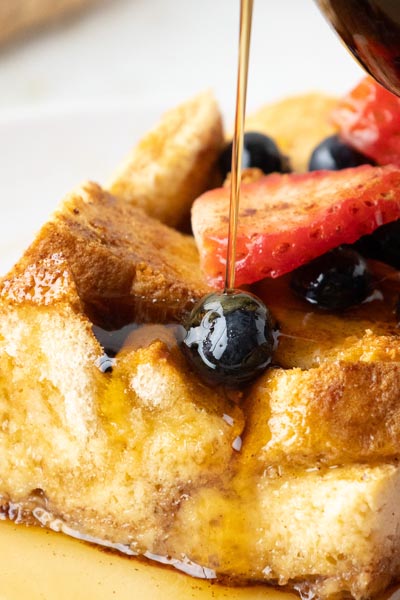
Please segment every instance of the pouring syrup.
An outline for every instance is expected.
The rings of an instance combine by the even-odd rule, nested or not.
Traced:
[[[235,279],[236,242],[240,196],[241,176],[241,170],[243,151],[244,125],[246,105],[248,73],[252,19],[253,5],[253,0],[241,0],[238,68],[236,98],[235,129],[232,144],[231,175],[230,201],[227,258],[226,264],[225,283],[225,291],[234,289]]]
[[[253,4],[253,0],[241,0],[235,126],[232,148],[231,175],[231,186],[225,284],[223,292],[216,292],[208,295],[197,304],[185,324],[186,334],[182,344],[183,350],[198,371],[208,383],[221,384],[234,387],[247,383],[259,375],[271,362],[277,339],[277,334],[272,317],[268,309],[260,299],[250,293],[235,289],[236,242],[239,210],[244,130],[251,31]]]

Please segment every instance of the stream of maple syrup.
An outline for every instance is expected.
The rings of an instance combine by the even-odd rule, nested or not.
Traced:
[[[225,291],[234,289],[235,283],[236,241],[240,198],[241,176],[241,170],[243,150],[244,126],[246,107],[248,73],[253,4],[253,0],[241,0],[238,67],[236,97],[235,125],[232,146],[231,181],[231,189],[229,215],[229,224],[226,269],[225,286]]]

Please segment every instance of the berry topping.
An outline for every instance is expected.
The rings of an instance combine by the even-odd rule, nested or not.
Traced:
[[[304,265],[293,272],[291,279],[291,287],[295,293],[312,304],[327,310],[339,310],[348,308],[364,301],[371,292],[371,277],[366,262],[360,254],[349,246],[340,246]]]
[[[334,171],[352,167],[356,167],[363,164],[375,164],[372,160],[351,147],[344,142],[336,135],[332,135],[321,142],[314,150],[311,156],[309,164],[309,171],[322,170],[330,170]]]
[[[187,332],[182,344],[183,350],[197,370],[209,383],[220,384],[232,387],[247,383],[259,375],[271,362],[277,336],[269,310],[258,298],[247,292],[234,290],[221,293],[211,293],[201,300],[193,310],[184,326]]]
[[[242,169],[257,168],[267,174],[274,172],[280,172],[285,173],[290,171],[289,164],[287,157],[282,155],[278,147],[271,137],[255,132],[244,133]],[[220,169],[224,179],[231,170],[232,150],[232,143],[229,143],[223,151],[220,157]]]
[[[364,235],[370,233],[383,224],[400,218],[400,168],[393,166],[377,167],[363,165],[358,167],[336,171],[315,171],[310,173],[272,174],[265,176],[254,182],[242,185],[237,237],[236,272],[236,284],[240,286],[260,280],[266,277],[276,277],[288,272],[342,244],[351,244]],[[227,249],[229,189],[219,188],[205,193],[195,201],[192,210],[192,227],[200,254],[203,271],[212,285],[222,287],[224,279]]]
[[[369,258],[379,260],[392,266],[397,269],[400,269],[400,219],[384,225],[374,231],[372,234],[364,236],[355,243],[355,247],[360,253]]]
[[[366,77],[348,94],[339,101],[337,108],[333,111],[332,120],[339,129],[339,135],[344,141],[360,152],[370,157],[379,165],[394,164],[400,167],[400,99],[377,83],[370,77]]]

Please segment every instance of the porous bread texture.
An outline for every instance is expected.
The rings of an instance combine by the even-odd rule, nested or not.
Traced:
[[[165,535],[183,496],[196,487],[220,476],[234,454],[232,443],[243,427],[241,411],[220,392],[209,390],[192,374],[187,372],[185,361],[177,348],[169,349],[165,343],[156,341],[148,347],[125,353],[110,374],[100,373],[99,360],[103,353],[91,330],[91,323],[79,309],[79,301],[66,260],[55,256],[3,283],[0,304],[0,490],[2,509],[9,514],[19,506],[21,514],[31,509],[38,520],[49,525],[57,518],[82,534],[125,545],[138,552],[155,551]],[[224,417],[225,412],[232,418],[229,424]]]
[[[330,122],[330,115],[337,102],[336,98],[317,92],[292,96],[267,104],[245,118],[245,131],[257,131],[272,137],[282,152],[289,157],[291,166],[294,171],[301,172],[306,171],[312,151],[323,139],[335,133],[338,129]]]
[[[207,288],[202,281],[193,240],[159,223],[122,198],[115,198],[94,184],[87,184],[66,199],[0,287],[0,509],[12,518],[35,521],[73,535],[79,533],[130,551],[195,562],[221,578],[236,582],[260,581],[293,586],[324,599],[352,594],[357,600],[369,599],[399,577],[400,483],[398,432],[399,340],[385,323],[343,316],[305,316],[313,336],[312,349],[303,343],[298,319],[301,312],[280,307],[278,287],[271,291],[281,328],[288,334],[277,352],[286,369],[270,370],[245,392],[240,409],[223,390],[206,388],[189,369],[171,337],[153,326],[133,332],[126,347],[118,355],[111,374],[99,372],[103,349],[94,337],[87,311],[103,325],[134,315],[141,320],[178,319]],[[298,116],[312,105],[318,122],[318,101],[299,100]],[[291,98],[286,111],[294,115],[296,101]],[[300,145],[293,145],[293,156],[301,158]],[[282,107],[272,110],[276,123]]]
[[[141,208],[149,215],[172,227],[188,229],[191,204],[195,198],[218,182],[216,165],[223,143],[223,131],[221,113],[212,92],[203,92],[188,101],[169,111],[163,116],[159,124],[142,139],[119,168],[109,186],[110,191],[133,205]]]
[[[246,449],[261,469],[264,464],[313,466],[339,464],[357,461],[362,462],[385,461],[398,457],[400,412],[399,396],[400,382],[400,340],[394,312],[399,292],[398,272],[377,263],[370,263],[374,280],[380,281],[380,292],[384,300],[372,300],[362,305],[337,314],[312,309],[290,291],[290,276],[262,283],[255,290],[267,301],[280,326],[279,346],[273,360],[283,368],[268,370],[254,384],[248,396],[245,409],[248,425],[246,429]]]
[[[350,363],[342,361],[335,361],[306,371],[296,368],[287,370],[275,369],[263,375],[253,386],[244,409],[246,416],[246,451],[253,462],[259,462],[259,468],[263,469],[267,465],[299,465],[312,466],[346,464],[350,462],[369,462],[390,460],[399,456],[400,440],[400,362],[362,362]]]
[[[97,422],[93,413],[94,398],[99,395],[102,385],[100,374],[94,363],[104,353],[93,336],[90,324],[83,315],[72,277],[67,264],[60,255],[56,255],[30,266],[17,277],[2,282],[0,300],[1,313],[0,324],[0,349],[1,359],[0,376],[1,432],[3,443],[0,472],[3,492],[7,479],[11,477],[13,492],[24,490],[26,479],[26,468],[31,471],[32,481],[39,477],[38,485],[28,488],[40,487],[43,456],[54,463],[54,479],[60,483],[65,473],[69,473],[72,465],[87,457],[87,444],[96,432]],[[93,449],[92,459],[97,460],[97,449]],[[73,386],[70,378],[77,375]],[[29,437],[25,433],[24,428],[29,428]]]
[[[357,598],[365,598],[383,589],[398,572],[400,470],[395,462],[372,466],[355,463],[336,468],[291,468],[283,464],[273,467],[270,450],[256,456],[253,439],[259,431],[252,421],[260,422],[269,409],[250,391],[242,408],[248,419],[245,432],[242,410],[222,391],[206,388],[190,370],[176,346],[170,340],[147,343],[139,331],[133,331],[131,342],[118,357],[112,373],[101,373],[97,366],[103,351],[91,332],[91,325],[82,310],[67,262],[58,254],[3,281],[0,298],[0,489],[2,511],[23,521],[29,519],[76,536],[76,532],[129,551],[189,560],[224,578],[240,582],[251,580],[310,587],[321,599],[349,592]],[[238,438],[243,442],[242,452],[236,451]],[[253,401],[252,415],[247,407]]]
[[[249,577],[254,581],[266,581],[280,585],[292,584],[296,589],[303,590],[309,597],[324,598],[352,597],[367,599],[382,591],[399,573],[400,516],[398,502],[400,490],[400,469],[390,464],[371,466],[354,464],[321,471],[317,469],[301,470],[281,475],[275,471],[275,476],[268,473],[254,475],[243,470],[233,482],[232,488],[224,493],[219,490],[203,488],[184,502],[166,544],[167,548],[184,544],[190,547],[188,554],[196,562],[217,568],[224,564],[226,577]]]
[[[334,314],[324,311],[313,310],[303,301],[290,292],[290,276],[260,284],[256,291],[269,302],[270,309],[280,325],[279,347],[273,359],[283,368],[267,371],[254,384],[246,402],[246,449],[253,462],[258,463],[260,470],[265,463],[279,465],[296,464],[304,467],[361,462],[387,461],[398,457],[400,412],[399,394],[400,384],[400,339],[393,309],[399,293],[398,273],[389,267],[371,263],[374,281],[380,281],[380,290],[383,300],[370,301],[361,306]]]
[[[139,330],[132,333],[130,343],[118,356],[112,374],[103,374],[97,368],[103,351],[92,334],[66,262],[59,254],[22,270],[20,265],[2,284],[0,299],[0,421],[0,489],[3,512],[73,534],[78,533],[135,552],[189,559],[224,578],[241,582],[251,580],[310,587],[321,599],[349,592],[356,598],[365,598],[383,589],[398,573],[400,471],[395,462],[363,465],[349,452],[341,456],[343,467],[322,469],[314,463],[320,450],[317,432],[324,436],[332,416],[310,403],[310,422],[298,423],[298,449],[291,430],[288,443],[280,428],[299,407],[284,395],[292,389],[285,384],[282,397],[265,393],[267,375],[249,391],[242,406],[246,419],[245,431],[242,411],[222,392],[205,387],[189,369],[170,337],[150,343]],[[282,410],[274,447],[263,438],[266,415]],[[308,438],[310,451],[303,467],[275,459],[287,450],[299,457]],[[280,377],[301,378],[301,372],[279,370]],[[367,426],[376,422],[376,414],[365,412]],[[326,383],[326,374],[322,370],[314,376]],[[150,337],[157,340],[157,330],[151,325]],[[241,453],[236,452],[238,438],[243,442]]]
[[[94,320],[100,325],[116,327],[131,321],[142,322],[150,320],[157,322],[177,321],[192,308],[194,302],[209,291],[200,271],[197,251],[193,238],[173,230],[147,215],[140,209],[110,194],[94,183],[87,183],[79,189],[66,197],[54,214],[42,228],[15,268],[16,273],[57,253],[61,253],[68,264],[77,287],[79,296]]]

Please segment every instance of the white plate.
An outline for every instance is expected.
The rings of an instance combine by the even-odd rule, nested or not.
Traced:
[[[156,122],[162,110],[153,106],[108,105],[95,108],[83,106],[65,110],[29,111],[1,115],[0,121],[0,273],[4,273],[14,262],[32,238],[34,232],[38,229],[65,194],[84,181],[90,179],[102,183],[106,182],[117,165],[141,135]]]

